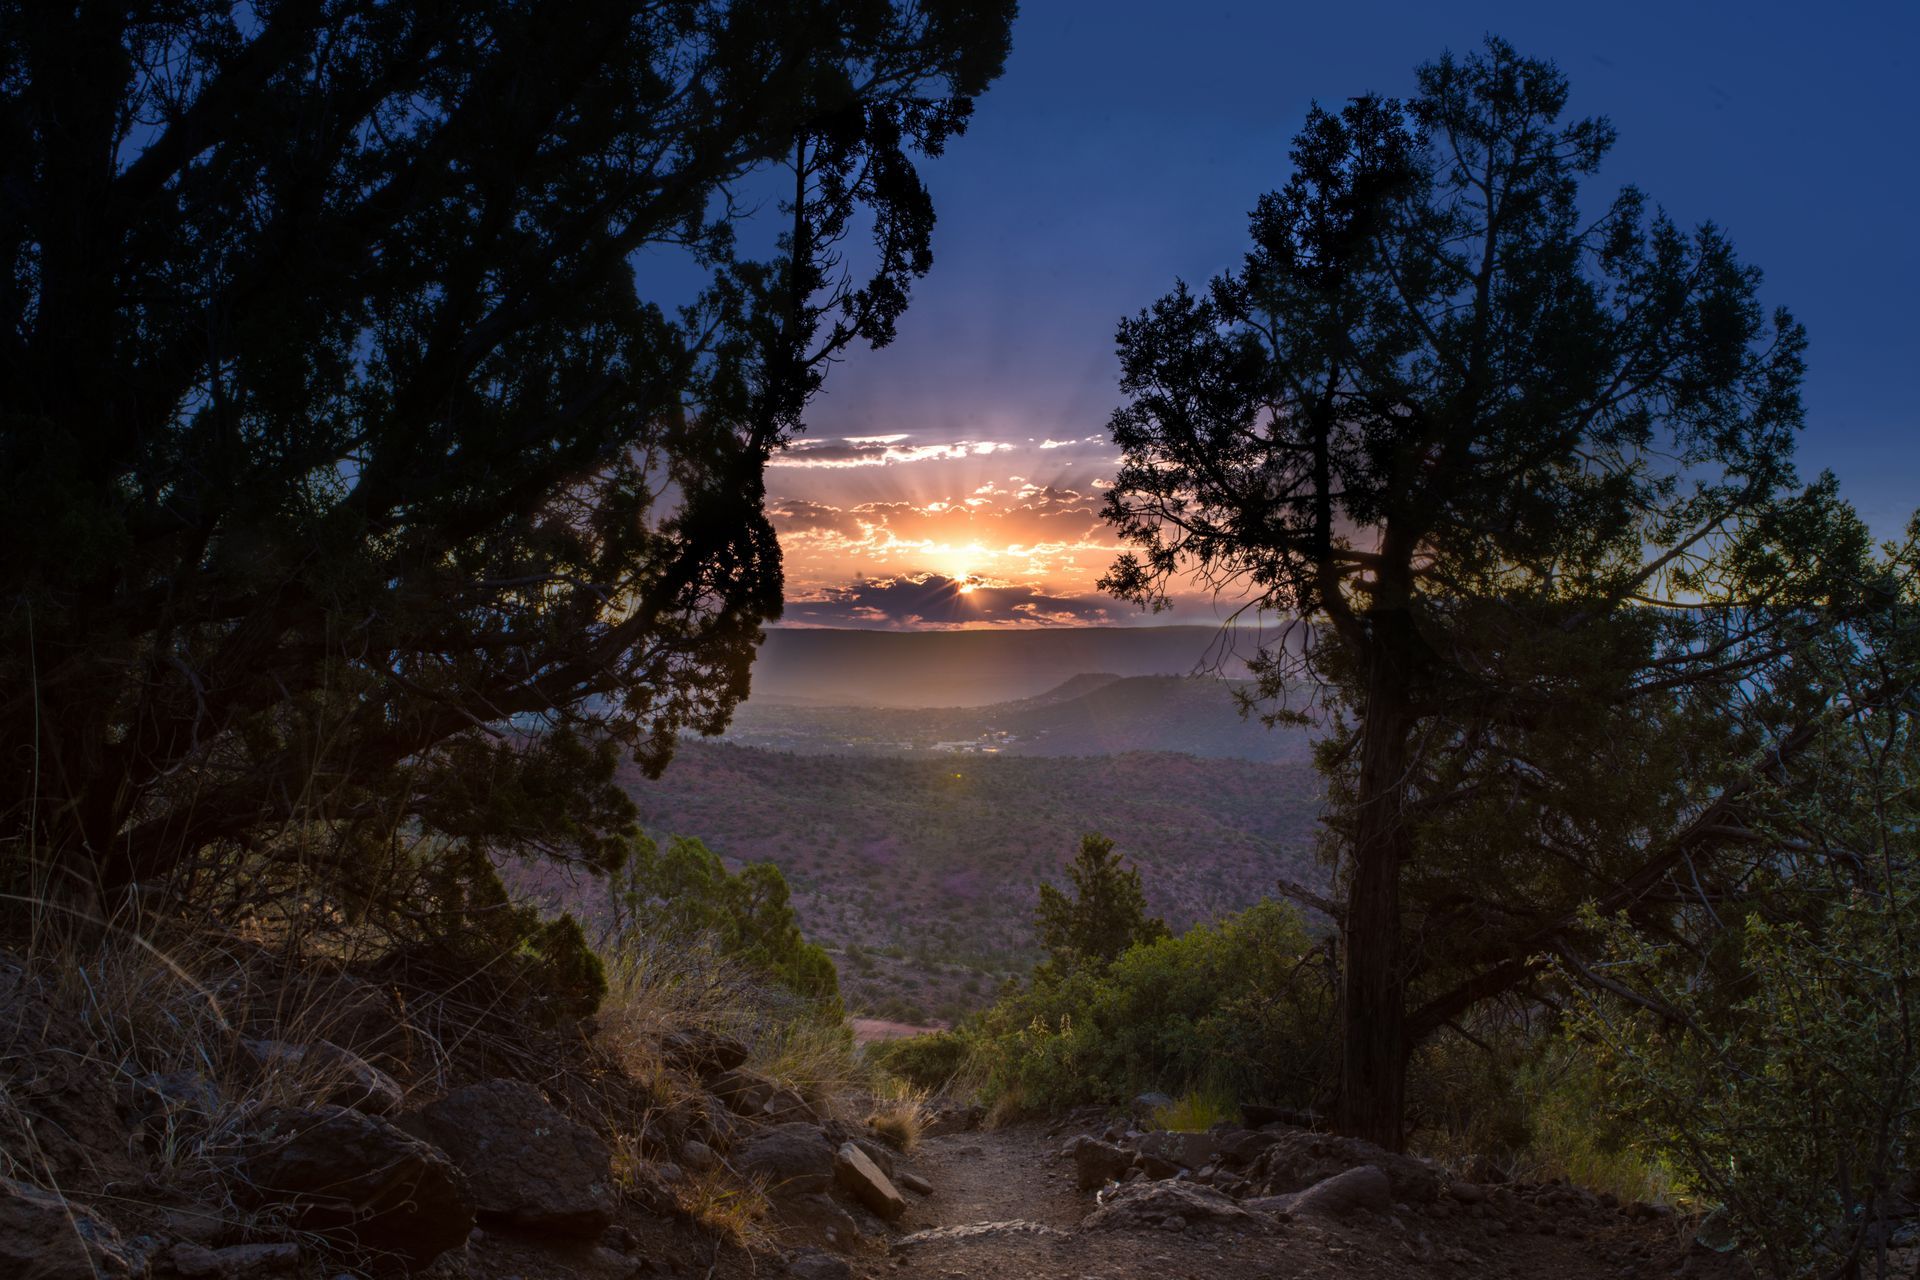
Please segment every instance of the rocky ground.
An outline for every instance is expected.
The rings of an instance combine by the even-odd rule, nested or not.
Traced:
[[[1335,1278],[1452,1276],[1605,1278],[1746,1275],[1745,1266],[1694,1246],[1690,1228],[1651,1206],[1621,1206],[1565,1185],[1483,1186],[1454,1179],[1431,1165],[1281,1123],[1200,1134],[1143,1133],[1089,1112],[1076,1124],[954,1134],[927,1139],[900,1167],[925,1177],[935,1192],[913,1200],[882,1255],[852,1259],[851,1274],[912,1280],[1100,1280],[1241,1277]]]
[[[871,1098],[807,1095],[756,1068],[747,1043],[713,1030],[668,1029],[647,1046],[648,1077],[623,1072],[579,1036],[517,1028],[490,1054],[440,1049],[430,1073],[407,1043],[432,1031],[371,982],[335,975],[328,1037],[295,1038],[271,1013],[290,997],[264,983],[257,1017],[231,992],[221,1039],[165,1071],[114,1054],[111,1029],[73,1017],[56,977],[0,956],[0,1276],[11,1280],[306,1280],[413,1275],[439,1280],[637,1280],[645,1276],[937,1280],[1235,1277],[1551,1276],[1585,1280],[1749,1275],[1738,1259],[1696,1246],[1691,1227],[1654,1205],[1623,1205],[1574,1187],[1469,1181],[1434,1164],[1315,1131],[1296,1116],[1254,1112],[1203,1133],[1137,1128],[1154,1099],[1129,1113],[1092,1108],[1055,1123],[982,1129],[980,1108],[945,1099],[925,1108],[917,1144],[894,1111],[870,1126]]]

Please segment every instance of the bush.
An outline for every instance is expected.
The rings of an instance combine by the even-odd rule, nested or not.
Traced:
[[[1293,908],[1267,900],[1243,912],[1177,936],[1135,945],[1120,954],[1104,975],[1085,970],[1059,975],[1043,967],[1029,990],[1007,996],[962,1029],[984,1076],[987,1096],[1018,1095],[1027,1106],[1052,1109],[1087,1101],[1118,1102],[1144,1089],[1214,1094],[1294,1105],[1309,1105],[1322,1089],[1329,1061],[1331,992],[1310,961],[1315,951]]]
[[[918,1087],[933,1090],[945,1089],[966,1067],[973,1048],[968,1039],[954,1031],[937,1031],[921,1035],[881,1042],[868,1046],[867,1059],[880,1070]]]
[[[673,836],[663,849],[643,834],[636,841],[612,889],[620,925],[615,950],[639,944],[640,939],[711,947],[810,1003],[819,1020],[838,1025],[844,1018],[836,968],[823,948],[806,940],[799,929],[787,882],[772,863],[753,863],[731,874],[718,856],[697,839]]]

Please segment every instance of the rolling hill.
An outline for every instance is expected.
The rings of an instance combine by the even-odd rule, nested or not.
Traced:
[[[753,671],[752,703],[824,706],[913,707],[983,706],[1036,696],[1086,672],[1105,672],[1120,676],[1185,675],[1207,668],[1234,679],[1245,675],[1244,658],[1252,651],[1254,636],[1206,626],[1068,628],[899,632],[832,629],[773,628],[767,632]]]
[[[1038,880],[1057,876],[1087,830],[1105,833],[1140,866],[1150,905],[1176,928],[1248,905],[1271,891],[1276,876],[1323,882],[1312,852],[1321,788],[1311,765],[1140,752],[1103,756],[907,756],[807,755],[711,742],[691,742],[659,781],[625,778],[649,833],[695,835],[733,863],[770,859],[787,875],[805,931],[834,950],[851,1006],[914,1022],[983,1004],[1006,976],[1024,976],[1034,958],[1031,914]],[[518,891],[593,919],[604,909],[604,888],[570,880],[551,866],[514,865],[503,869]]]

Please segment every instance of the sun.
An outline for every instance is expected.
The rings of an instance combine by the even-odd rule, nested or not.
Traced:
[[[944,558],[946,562],[945,576],[955,583],[962,594],[970,594],[982,584],[977,570],[981,561],[992,557],[995,553],[975,542],[967,545],[947,549]]]

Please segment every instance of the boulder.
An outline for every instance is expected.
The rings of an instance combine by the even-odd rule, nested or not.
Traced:
[[[269,1113],[240,1169],[236,1194],[254,1203],[290,1205],[300,1229],[341,1236],[364,1248],[393,1253],[417,1266],[463,1243],[474,1225],[473,1202],[464,1176],[441,1151],[382,1119],[346,1108],[323,1106],[304,1110],[282,1109]]]
[[[1265,1150],[1281,1141],[1282,1134],[1269,1130],[1238,1130],[1221,1135],[1219,1141],[1219,1163],[1231,1168],[1244,1168],[1255,1161]]]
[[[801,1196],[825,1191],[833,1184],[835,1169],[834,1150],[819,1127],[801,1121],[773,1126],[753,1135],[737,1145],[733,1153],[733,1163],[742,1174],[762,1179],[769,1193],[779,1196]]]
[[[1449,1180],[1445,1172],[1432,1162],[1391,1152],[1362,1140],[1300,1130],[1279,1131],[1278,1140],[1261,1153],[1248,1170],[1249,1181],[1273,1196],[1304,1190],[1341,1172],[1371,1165],[1385,1174],[1391,1186],[1392,1200],[1425,1205],[1437,1200]]]
[[[681,1029],[670,1034],[661,1043],[661,1054],[671,1066],[706,1077],[734,1070],[742,1065],[749,1057],[749,1047],[738,1038],[711,1029],[694,1027]]]
[[[400,1111],[406,1096],[398,1082],[354,1053],[324,1039],[305,1045],[273,1040],[241,1040],[241,1046],[262,1072],[297,1071],[316,1088],[318,1100],[325,1105],[346,1107],[382,1116]]]
[[[887,1221],[897,1220],[904,1212],[906,1205],[904,1198],[894,1184],[855,1142],[849,1141],[841,1144],[834,1158],[834,1174],[839,1185],[863,1205]]]
[[[1197,1170],[1213,1162],[1219,1156],[1221,1145],[1220,1135],[1208,1132],[1158,1130],[1148,1133],[1138,1141],[1137,1148],[1143,1157],[1156,1158],[1190,1170]]]
[[[1073,1152],[1078,1187],[1084,1191],[1097,1190],[1110,1181],[1118,1181],[1132,1165],[1132,1155],[1120,1147],[1090,1138],[1078,1143]]]
[[[860,1228],[851,1215],[824,1192],[776,1198],[772,1203],[772,1215],[784,1238],[838,1251],[845,1251],[859,1247],[862,1240]]]
[[[780,1087],[764,1075],[742,1068],[737,1067],[720,1072],[709,1080],[710,1092],[721,1101],[729,1111],[739,1115],[756,1116],[762,1114]]]
[[[700,1173],[709,1172],[719,1167],[720,1163],[719,1157],[712,1147],[703,1142],[690,1139],[682,1145],[681,1157],[686,1166]]]
[[[934,1192],[934,1187],[930,1182],[916,1174],[909,1171],[900,1171],[895,1178],[896,1183],[901,1187],[923,1197],[931,1196]]]
[[[616,1206],[609,1148],[596,1134],[555,1110],[533,1086],[521,1081],[495,1080],[458,1089],[410,1117],[421,1133],[440,1147],[468,1179],[479,1220],[508,1227],[580,1238],[595,1238],[612,1222]]]
[[[124,1242],[113,1226],[83,1207],[25,1182],[0,1177],[0,1273],[14,1280],[112,1280],[146,1274],[146,1260]]]
[[[1388,1176],[1377,1167],[1365,1166],[1347,1170],[1329,1177],[1300,1192],[1248,1201],[1246,1207],[1270,1213],[1282,1213],[1297,1217],[1321,1217],[1342,1218],[1359,1211],[1385,1212],[1393,1208],[1393,1193]]]
[[[1182,1229],[1188,1226],[1231,1225],[1246,1227],[1260,1225],[1265,1221],[1218,1191],[1186,1182],[1142,1182],[1123,1186],[1103,1198],[1103,1204],[1083,1220],[1082,1227],[1091,1230],[1136,1229]]]

